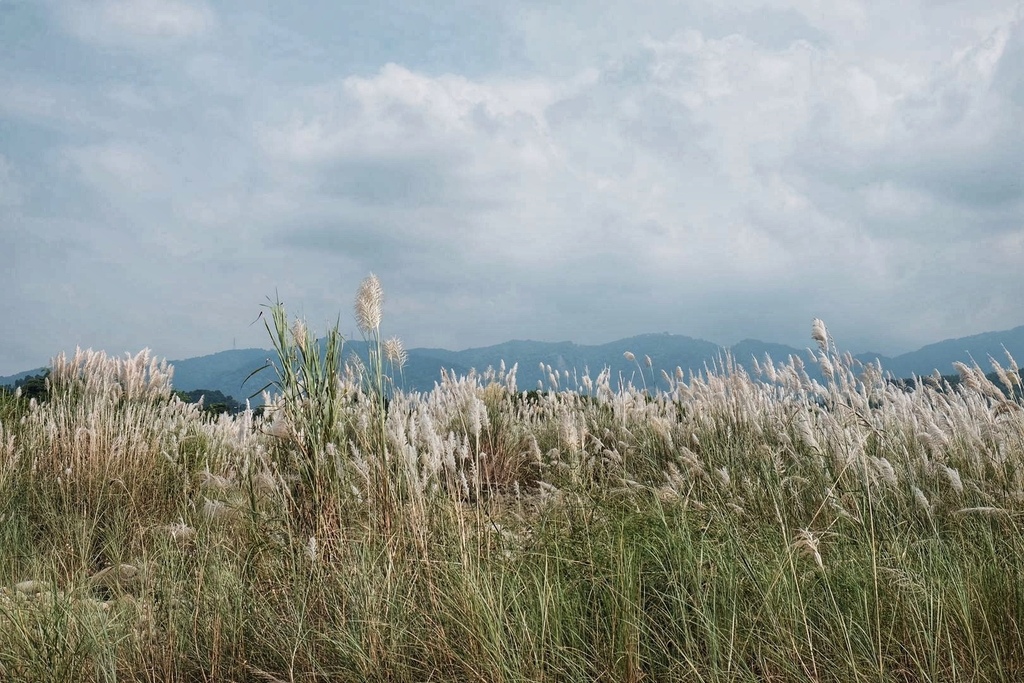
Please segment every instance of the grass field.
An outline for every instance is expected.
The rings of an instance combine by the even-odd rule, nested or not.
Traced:
[[[171,395],[171,370],[144,353],[120,359],[86,351],[53,360],[48,401],[0,400],[0,680],[25,681],[1017,681],[1024,679],[1024,408],[1012,397],[1021,377],[1011,358],[996,385],[979,368],[963,366],[958,388],[923,381],[909,391],[886,382],[880,367],[862,367],[836,349],[823,324],[815,320],[813,359],[830,379],[823,385],[809,378],[800,359],[741,368],[726,357],[716,371],[697,378],[667,372],[672,389],[651,395],[655,371],[636,348],[641,386],[623,385],[608,375],[573,377],[550,370],[552,390],[524,395],[515,385],[515,367],[443,379],[429,395],[401,392],[402,345],[380,336],[382,291],[370,277],[357,296],[356,318],[373,351],[367,365],[348,363],[336,327],[321,342],[275,303],[264,316],[279,358],[265,373],[274,395],[264,416],[209,417]]]

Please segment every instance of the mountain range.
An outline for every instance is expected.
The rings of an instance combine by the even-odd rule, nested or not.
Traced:
[[[536,388],[539,380],[548,387],[548,372],[539,368],[542,363],[560,373],[560,385],[565,386],[563,371],[577,372],[581,378],[586,368],[594,378],[605,367],[611,368],[613,378],[621,377],[641,385],[641,367],[648,385],[657,381],[662,369],[671,374],[678,366],[685,372],[697,373],[716,363],[728,352],[736,362],[749,368],[753,359],[763,360],[767,354],[778,364],[795,355],[807,362],[808,350],[750,339],[726,347],[700,339],[664,333],[641,335],[599,345],[581,345],[570,342],[544,342],[515,340],[492,346],[455,351],[427,348],[409,349],[407,365],[395,381],[407,391],[429,391],[440,378],[441,367],[462,375],[475,368],[481,371],[504,362],[510,367],[518,362],[517,385],[521,391]],[[1024,325],[1009,330],[986,333],[929,344],[917,350],[892,357],[871,353],[856,354],[857,359],[867,362],[880,361],[884,371],[897,378],[932,374],[936,369],[942,374],[954,374],[953,362],[960,361],[970,364],[974,359],[988,372],[990,356],[1006,366],[1006,351],[1024,365]],[[274,377],[270,369],[245,381],[248,375],[273,357],[273,351],[253,348],[224,351],[199,357],[170,361],[174,368],[173,382],[175,389],[186,391],[199,389],[216,390],[240,400],[255,394]],[[346,341],[345,355],[356,354],[365,359],[367,347],[364,341]],[[26,376],[41,371],[34,369],[0,379],[0,386],[9,385]],[[627,351],[635,354],[636,362],[628,361],[623,355]],[[646,368],[645,355],[651,358],[653,371]],[[815,364],[807,363],[809,373],[817,372]],[[568,388],[575,388],[575,381],[569,379]],[[256,395],[254,404],[262,401]]]

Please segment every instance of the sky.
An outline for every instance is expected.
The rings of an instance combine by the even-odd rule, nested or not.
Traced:
[[[351,306],[360,281],[373,271],[386,291],[382,333],[401,336],[407,347],[470,348],[516,339],[601,343],[650,331],[682,334],[726,345],[750,337],[808,347],[812,318],[823,318],[842,349],[896,354],[934,341],[1024,325],[1024,3],[1004,0],[911,0],[561,1],[425,0],[281,3],[261,0],[0,0],[0,321],[0,376],[46,365],[56,353],[90,347],[118,355],[147,347],[169,360],[271,343],[257,316],[275,295],[318,332],[338,321],[344,334],[358,338]]]

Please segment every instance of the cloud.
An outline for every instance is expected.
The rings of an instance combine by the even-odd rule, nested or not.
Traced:
[[[215,13],[205,3],[182,0],[102,0],[88,3],[70,2],[57,5],[56,10],[66,30],[82,41],[99,46],[148,50],[166,48],[210,34],[216,25]]]
[[[813,151],[799,159],[809,173],[820,173],[831,183],[852,188],[884,178],[953,203],[973,205],[979,208],[1019,200],[1024,194],[1024,182],[1014,169],[1024,146],[1024,135],[1017,124],[1021,111],[996,78],[1011,57],[1005,49],[1010,41],[1019,42],[1024,34],[1024,23],[1019,20],[993,30],[985,39],[948,57],[923,81],[913,85],[885,79],[879,74],[860,73],[848,91],[861,106],[842,107],[835,99],[817,111],[815,126],[804,133],[804,147]]]
[[[67,126],[84,127],[101,127],[105,125],[105,117],[98,115],[87,107],[80,92],[74,88],[57,84],[24,81],[12,78],[4,79],[0,78],[0,114],[5,118],[20,120],[34,127],[48,127],[63,128]]]
[[[261,125],[259,136],[268,164],[305,196],[295,198],[287,209],[300,217],[316,206],[318,222],[333,217],[344,224],[374,208],[380,211],[368,222],[389,235],[406,234],[410,241],[445,244],[448,254],[470,256],[467,251],[484,242],[496,250],[503,241],[525,236],[537,228],[509,224],[507,219],[484,221],[509,207],[523,193],[542,186],[565,169],[545,130],[543,112],[554,93],[552,86],[530,81],[477,82],[453,76],[431,77],[388,64],[376,76],[352,78],[300,92],[290,99],[291,107],[280,114],[281,122]],[[543,201],[543,190],[536,197]]]
[[[380,274],[388,294],[385,324],[412,344],[465,347],[524,337],[601,341],[662,329],[729,343],[750,336],[802,344],[809,319],[822,316],[849,347],[898,352],[936,339],[1020,324],[1024,316],[1013,259],[1021,257],[1024,198],[1021,175],[1024,44],[1020,18],[1011,2],[889,4],[871,1],[741,0],[732,3],[576,2],[503,5],[383,5],[361,14],[345,4],[279,8],[229,0],[213,6],[186,2],[124,4],[58,5],[57,23],[75,36],[74,59],[42,61],[0,79],[0,154],[0,199],[15,186],[21,222],[2,216],[3,239],[27,255],[18,272],[34,272],[59,243],[88,256],[57,268],[60,282],[84,298],[83,309],[45,327],[47,339],[67,344],[80,336],[153,345],[153,339],[177,339],[174,356],[217,350],[250,321],[259,302],[275,289],[312,320],[345,319],[357,283],[369,270]],[[89,309],[103,317],[131,309],[119,337],[87,321]],[[47,299],[20,289],[13,300],[62,309],[60,289]]]
[[[162,180],[162,174],[153,161],[143,149],[125,142],[113,141],[107,143],[68,148],[64,152],[64,158],[74,170],[81,181],[108,195],[153,193],[167,186]]]
[[[552,98],[552,88],[542,80],[491,84],[451,75],[431,77],[394,64],[388,64],[372,77],[349,77],[339,82],[298,90],[290,100],[290,120],[266,129],[263,136],[264,147],[270,154],[296,162],[309,163],[356,155],[405,156],[440,152],[453,146],[465,148],[481,137],[510,137],[537,123],[540,115]]]
[[[905,267],[915,253],[934,253],[956,269],[954,256],[940,256],[930,241],[942,230],[961,248],[976,230],[1010,225],[970,208],[997,200],[1012,203],[1018,176],[971,173],[1010,162],[1013,155],[1000,148],[1016,136],[992,112],[1007,114],[1005,103],[988,85],[1002,60],[1001,46],[1018,27],[1005,26],[925,73],[890,62],[868,63],[836,52],[826,30],[812,27],[792,11],[778,14],[777,36],[755,40],[734,32],[715,39],[690,28],[660,40],[648,37],[603,65],[564,78],[505,81],[429,75],[391,64],[370,75],[306,89],[295,99],[285,121],[263,129],[260,138],[267,157],[304,177],[305,203],[321,207],[320,226],[291,242],[346,253],[371,268],[401,246],[394,235],[419,235],[412,248],[444,243],[449,267],[424,264],[418,274],[433,273],[430,288],[440,288],[454,267],[479,278],[480,286],[498,296],[516,296],[537,302],[533,313],[552,329],[571,330],[589,298],[616,307],[632,320],[638,315],[616,292],[638,292],[639,263],[654,292],[701,291],[701,298],[738,301],[735,292],[758,291],[777,307],[810,281],[817,291],[784,320],[790,326],[820,307],[843,311],[846,329],[859,328],[880,313],[840,302],[851,290],[882,297],[886,285],[908,296],[931,284],[925,274]],[[738,337],[749,320],[726,325],[713,320],[697,301],[666,297],[666,313]],[[330,229],[331,216],[341,225],[370,205],[388,211],[367,219],[358,239],[346,228]],[[494,252],[508,255],[480,271],[472,266]],[[942,109],[956,106],[949,92],[967,102],[956,119]],[[975,137],[945,148],[935,139],[955,140],[969,129]],[[649,311],[639,328],[660,324]],[[898,334],[922,334],[906,321]],[[490,321],[495,313],[477,308],[474,314]],[[585,277],[588,268],[600,268],[601,278]],[[448,225],[448,212],[461,219]]]

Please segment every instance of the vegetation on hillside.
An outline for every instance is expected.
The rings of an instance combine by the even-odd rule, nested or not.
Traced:
[[[225,413],[238,414],[246,409],[246,405],[216,390],[197,389],[190,391],[174,391],[172,395],[185,403],[191,403],[198,404],[202,412],[207,415],[216,416]],[[24,403],[26,408],[31,401],[44,402],[49,398],[49,388],[47,380],[51,372],[47,371],[36,375],[29,375],[17,381],[11,386],[0,386],[0,395],[20,400]]]
[[[758,363],[750,373],[726,360],[713,373],[692,378],[636,362],[649,387],[658,373],[669,390],[617,384],[609,372],[576,378],[550,370],[549,390],[527,394],[516,386],[516,367],[445,376],[430,393],[404,393],[391,382],[404,363],[401,343],[381,336],[381,283],[369,277],[357,297],[356,319],[372,350],[365,362],[345,363],[344,341],[334,327],[322,354],[312,333],[275,301],[265,317],[278,357],[263,373],[270,386],[266,413],[208,416],[172,393],[169,368],[144,353],[122,360],[87,351],[54,359],[46,402],[0,397],[0,672],[2,680],[525,681],[1015,681],[1024,674],[1024,536],[1024,416],[1019,368],[1010,358],[991,381],[979,367],[962,366],[959,384],[899,386],[836,348],[820,320],[812,328],[824,384],[809,377],[802,361]]]
[[[12,395],[16,394],[27,401],[34,399],[38,401],[45,400],[48,393],[46,379],[50,373],[48,371],[34,375],[29,375],[18,380],[13,385],[5,386],[0,386],[0,395]]]
[[[174,391],[174,395],[183,402],[199,404],[203,413],[216,416],[224,413],[237,414],[242,412],[246,409],[246,405],[236,400],[233,396],[228,396],[217,390],[198,389],[190,391]]]

